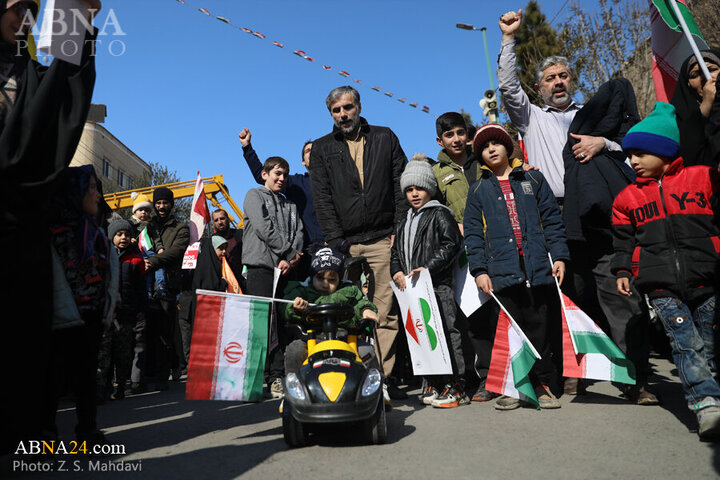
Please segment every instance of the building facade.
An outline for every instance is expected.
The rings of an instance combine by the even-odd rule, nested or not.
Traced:
[[[103,184],[103,191],[106,193],[131,189],[141,177],[151,172],[151,167],[103,126],[107,113],[106,106],[92,104],[79,144],[70,166],[77,166],[90,164],[94,166],[95,170]]]

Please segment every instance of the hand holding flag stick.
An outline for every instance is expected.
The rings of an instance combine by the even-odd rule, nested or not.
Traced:
[[[676,0],[670,0],[670,3],[677,18],[682,28],[682,30],[690,45],[696,58],[697,58],[699,66],[706,80],[711,80],[711,75],[708,69],[697,45],[686,22],[684,17],[681,12]]]
[[[556,284],[561,303],[563,344],[563,375],[567,377],[614,381],[630,384],[635,384],[635,373],[633,364],[627,359],[625,355],[585,312],[581,310],[568,298],[562,293],[557,277]],[[551,264],[552,259],[549,254]]]

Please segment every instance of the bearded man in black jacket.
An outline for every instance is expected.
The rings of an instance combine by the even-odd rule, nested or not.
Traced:
[[[332,133],[314,141],[310,159],[310,179],[317,217],[326,241],[330,246],[354,256],[365,256],[373,272],[375,289],[372,301],[378,307],[377,350],[385,375],[390,377],[395,361],[395,341],[399,323],[395,316],[388,316],[393,302],[393,295],[390,285],[390,256],[394,227],[407,208],[399,181],[407,160],[397,137],[390,128],[370,125],[360,116],[361,106],[359,93],[349,85],[333,89],[325,100],[335,124]],[[404,398],[406,394],[397,389],[394,381],[388,381],[388,389],[391,398]]]

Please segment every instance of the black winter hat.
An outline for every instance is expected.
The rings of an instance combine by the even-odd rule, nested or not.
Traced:
[[[166,200],[174,204],[174,196],[173,191],[166,187],[157,187],[153,192],[153,204],[160,200]]]
[[[312,276],[321,271],[328,270],[332,270],[339,273],[342,272],[344,261],[343,255],[338,251],[329,247],[325,247],[314,253],[310,264]]]

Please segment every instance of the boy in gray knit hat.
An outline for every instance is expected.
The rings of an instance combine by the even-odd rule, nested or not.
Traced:
[[[423,403],[440,408],[450,408],[469,404],[470,400],[465,393],[462,374],[465,369],[460,330],[456,326],[457,314],[453,291],[453,267],[462,249],[462,238],[452,210],[432,198],[437,190],[437,182],[431,166],[422,160],[413,160],[408,163],[400,179],[400,184],[411,207],[406,216],[397,226],[392,250],[390,267],[394,283],[403,290],[407,282],[426,268],[430,273],[444,326],[450,340],[449,349],[452,353],[454,373],[450,378],[425,377],[428,386],[422,397]]]

